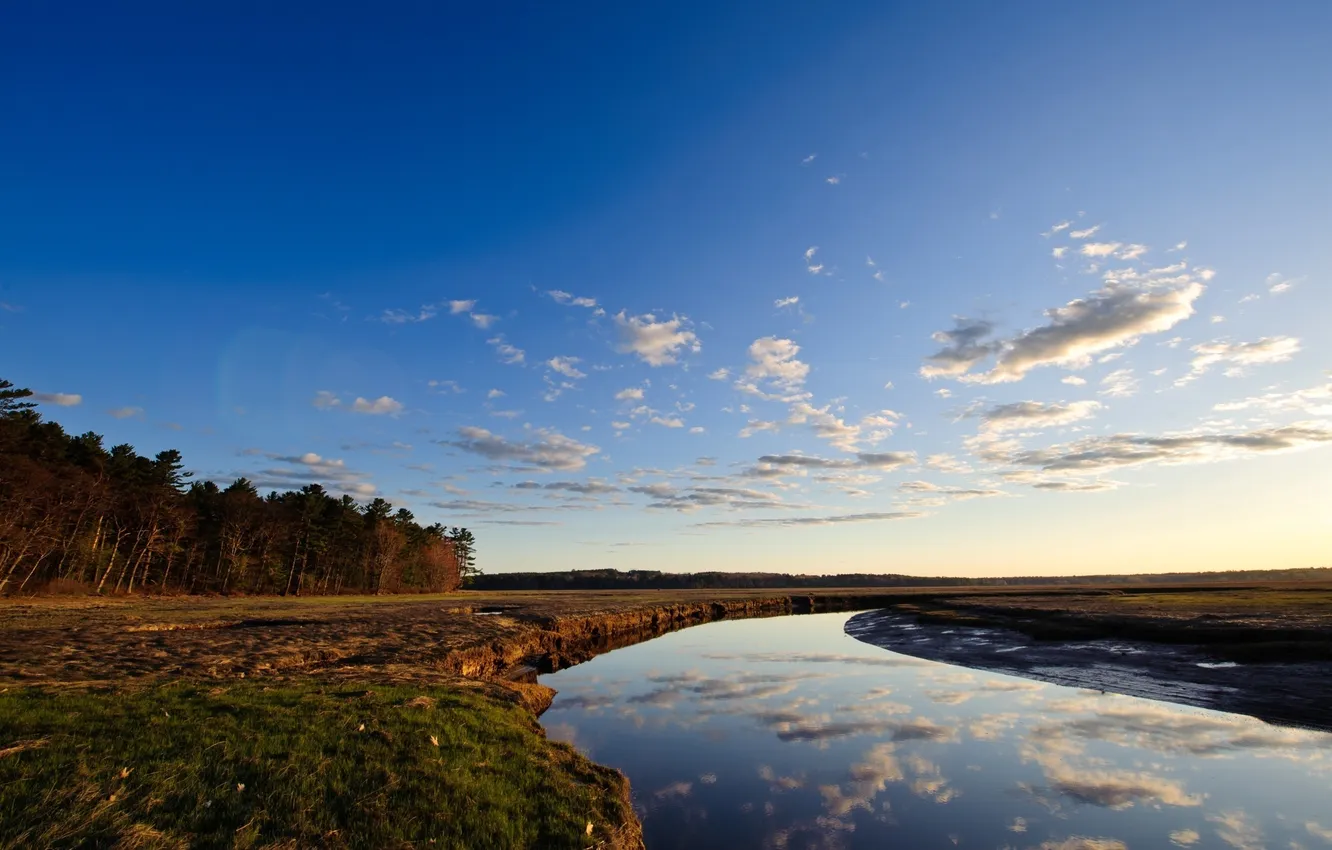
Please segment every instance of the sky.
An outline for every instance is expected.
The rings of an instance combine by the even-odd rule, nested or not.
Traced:
[[[0,376],[38,392],[44,416],[150,453],[177,447],[197,477],[288,490],[316,480],[332,492],[387,499],[425,521],[472,527],[484,571],[600,568],[990,576],[1303,567],[1332,564],[1332,240],[1331,7],[1329,3],[988,3],[486,4],[7,3],[0,58]]]

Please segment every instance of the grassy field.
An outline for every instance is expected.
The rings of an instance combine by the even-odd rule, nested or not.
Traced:
[[[317,681],[273,686],[251,682],[216,686],[198,681],[109,690],[13,689],[0,695],[0,726],[7,738],[0,753],[0,845],[11,847],[403,847],[583,847],[604,843],[634,817],[618,773],[592,764],[565,746],[546,742],[534,716],[519,705],[461,687],[331,687]]]

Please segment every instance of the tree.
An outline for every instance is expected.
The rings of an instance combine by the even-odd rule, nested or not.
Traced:
[[[458,559],[463,587],[469,586],[473,578],[480,575],[481,571],[476,567],[475,540],[473,533],[469,529],[456,527],[451,530],[449,537],[453,542]]]
[[[33,396],[31,389],[21,388],[15,388],[11,381],[0,379],[0,416],[9,417],[34,408],[35,404],[23,400]]]

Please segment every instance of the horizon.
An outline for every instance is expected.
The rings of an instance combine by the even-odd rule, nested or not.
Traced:
[[[1130,4],[1120,16],[1051,4],[1021,18],[987,6],[669,7],[671,13],[533,8],[506,18],[425,8],[374,19],[346,5],[218,12],[145,2],[128,11],[21,6],[0,42],[10,71],[0,82],[12,130],[0,138],[7,190],[0,202],[7,243],[0,256],[0,377],[35,391],[43,418],[151,453],[176,447],[197,478],[285,491],[314,482],[363,502],[381,496],[421,520],[475,529],[480,568],[489,573],[600,569],[999,578],[1326,568],[1332,527],[1332,341],[1328,337],[1332,169],[1319,142],[1332,137],[1332,66],[1321,55],[1332,6],[1310,3],[1260,9]]]

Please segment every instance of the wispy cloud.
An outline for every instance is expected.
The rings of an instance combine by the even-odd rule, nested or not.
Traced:
[[[549,429],[535,429],[528,440],[511,440],[476,426],[466,426],[458,429],[458,440],[439,441],[441,445],[449,446],[493,460],[546,471],[574,471],[584,468],[588,458],[601,450],[595,445],[585,444]]]
[[[34,393],[32,397],[34,401],[55,406],[68,407],[79,406],[83,400],[82,394],[64,393]]]
[[[1187,384],[1209,371],[1211,367],[1220,364],[1229,365],[1224,374],[1229,377],[1237,377],[1243,375],[1248,367],[1290,361],[1300,350],[1300,339],[1287,336],[1261,338],[1252,342],[1231,343],[1223,341],[1215,341],[1194,346],[1192,350],[1195,354],[1191,364],[1191,371],[1176,382],[1177,386]]]
[[[487,343],[493,346],[502,363],[509,365],[525,365],[525,355],[523,350],[508,343],[501,334],[487,340]]]
[[[676,363],[680,355],[685,351],[697,353],[701,350],[701,344],[696,334],[687,327],[687,318],[675,316],[668,320],[658,321],[653,314],[628,316],[622,311],[614,317],[622,338],[619,350],[623,353],[632,353],[651,366],[658,367]]]

